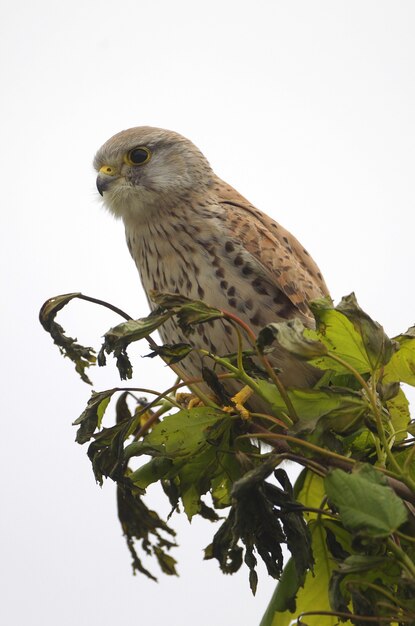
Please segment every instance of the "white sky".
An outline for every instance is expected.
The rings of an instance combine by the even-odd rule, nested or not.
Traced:
[[[74,443],[75,429],[70,425],[84,407],[90,393],[38,324],[37,312],[44,299],[75,290],[111,301],[138,318],[148,311],[139,280],[125,245],[122,226],[101,209],[91,162],[95,151],[109,136],[124,128],[146,124],[174,129],[193,140],[206,155],[217,173],[298,237],[318,261],[335,300],[354,290],[361,305],[393,336],[415,322],[414,266],[415,66],[415,4],[409,0],[279,1],[211,0],[207,3],[184,0],[49,2],[15,0],[2,7],[0,42],[2,95],[0,168],[2,183],[1,265],[3,269],[2,336],[3,419],[0,449],[3,510],[0,520],[3,599],[0,607],[0,622],[9,626],[92,625],[109,626],[119,622],[154,625],[197,626],[258,623],[275,585],[262,575],[256,599],[251,598],[246,573],[224,578],[214,562],[203,562],[201,550],[209,541],[214,528],[207,522],[176,520],[181,548],[176,551],[181,578],[160,577],[159,585],[131,575],[130,560],[116,515],[114,488],[108,481],[101,490],[95,484],[85,449]],[[99,346],[99,337],[119,319],[85,304],[76,304],[61,319],[67,331],[85,343]],[[169,375],[161,363],[137,360],[134,383],[141,386],[164,385]],[[118,383],[113,362],[106,370],[92,373],[95,389],[105,389]],[[150,502],[157,507],[158,496],[150,492]]]

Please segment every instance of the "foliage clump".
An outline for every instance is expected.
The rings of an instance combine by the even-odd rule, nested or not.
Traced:
[[[153,483],[160,482],[174,512],[184,511],[190,521],[195,514],[220,524],[205,552],[205,559],[216,559],[223,573],[234,573],[245,563],[253,593],[257,586],[256,559],[263,559],[269,575],[280,581],[260,626],[287,626],[296,618],[298,624],[329,625],[342,621],[348,624],[415,624],[415,433],[402,383],[415,386],[415,328],[392,339],[359,307],[353,294],[344,298],[336,308],[328,299],[311,303],[316,330],[305,329],[298,320],[267,325],[257,336],[234,315],[177,295],[153,294],[157,307],[148,317],[134,320],[114,306],[80,294],[69,294],[48,300],[41,310],[40,320],[64,355],[71,359],[84,382],[90,382],[84,371],[96,362],[95,352],[68,337],[54,319],[59,310],[76,297],[107,306],[126,320],[108,331],[96,361],[103,366],[109,353],[115,357],[121,380],[131,379],[133,369],[127,351],[132,341],[148,340],[152,357],[158,355],[178,374],[177,384],[148,400],[136,396],[144,391],[138,387],[123,387],[93,393],[84,411],[76,421],[78,443],[89,443],[88,454],[98,483],[108,477],[117,483],[119,517],[132,558],[133,570],[155,578],[143,565],[137,546],[147,555],[153,555],[164,574],[176,574],[176,563],[170,552],[176,546],[174,530],[144,503],[145,490]],[[234,327],[236,354],[220,356],[199,349],[205,364],[201,379],[184,381],[179,362],[192,350],[191,344],[159,345],[149,335],[171,317],[190,335],[196,325],[221,318]],[[320,380],[313,389],[285,388],[267,357],[276,341],[294,356],[322,370]],[[288,459],[304,467],[293,488],[281,464]],[[240,381],[241,393],[230,399],[225,386],[227,377]],[[110,401],[117,396],[114,425],[104,426]],[[258,397],[267,410],[258,414],[250,410]],[[280,545],[286,544],[292,556],[285,564]],[[192,390],[192,399],[180,392],[185,385]]]

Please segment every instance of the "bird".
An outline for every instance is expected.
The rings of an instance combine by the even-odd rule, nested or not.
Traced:
[[[121,131],[106,141],[95,155],[96,184],[105,206],[116,218],[123,220],[128,248],[137,268],[151,308],[156,308],[151,296],[153,292],[179,294],[234,313],[256,333],[269,323],[298,319],[307,327],[313,327],[314,320],[308,303],[314,299],[329,297],[329,292],[320,270],[308,252],[291,233],[253,205],[232,187],[215,174],[205,156],[191,141],[176,132],[148,126],[142,126]],[[188,379],[201,378],[205,357],[201,356],[200,348],[221,357],[236,352],[235,334],[230,324],[221,319],[198,325],[194,333],[187,337],[172,317],[159,330],[163,343],[190,343],[193,349],[179,364]],[[273,367],[278,369],[281,383],[287,387],[312,387],[320,376],[316,368],[295,358],[278,345],[269,357]],[[235,381],[227,381],[228,390],[236,392]]]

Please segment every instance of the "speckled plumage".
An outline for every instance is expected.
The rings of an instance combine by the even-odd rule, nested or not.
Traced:
[[[308,301],[328,295],[328,290],[316,264],[296,239],[277,223],[257,209],[236,191],[216,176],[203,155],[191,142],[174,132],[150,127],[140,127],[120,132],[102,145],[95,158],[94,165],[98,173],[97,185],[108,209],[124,221],[128,247],[140,273],[143,286],[147,294],[151,291],[179,293],[234,312],[256,331],[268,323],[297,317],[307,325],[312,324]],[[220,320],[199,326],[191,337],[184,337],[174,322],[168,321],[161,330],[163,342],[191,341],[195,347],[206,348],[218,354],[235,352],[235,338],[229,325]],[[313,384],[316,371],[277,348],[272,356],[272,362],[282,370],[281,379],[289,386]],[[202,359],[193,351],[181,364],[189,377],[200,376]],[[126,155],[136,147],[146,147],[152,155],[147,163],[134,165],[127,162]]]

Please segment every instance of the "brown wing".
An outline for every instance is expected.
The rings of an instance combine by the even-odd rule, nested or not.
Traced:
[[[228,217],[229,223],[235,236],[262,266],[272,282],[277,285],[297,308],[303,314],[310,315],[307,303],[311,300],[329,295],[328,289],[318,267],[311,257],[294,236],[273,220],[252,205],[234,189],[219,178],[216,187],[219,201],[223,207],[228,209]]]

